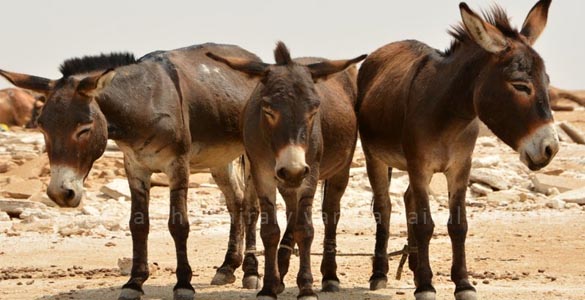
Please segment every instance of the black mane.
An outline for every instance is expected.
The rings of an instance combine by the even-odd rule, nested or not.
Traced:
[[[136,61],[133,54],[129,53],[113,53],[109,54],[102,54],[98,56],[85,56],[81,58],[75,58],[69,59],[63,62],[60,67],[60,71],[64,77],[72,76],[72,75],[88,73],[96,71],[106,70],[135,63]]]
[[[495,5],[488,11],[482,11],[482,14],[485,21],[494,26],[503,33],[506,37],[513,38],[518,38],[519,34],[518,30],[510,25],[510,20],[505,10],[501,6]],[[448,32],[454,39],[448,49],[444,51],[444,55],[448,56],[454,52],[462,43],[473,42],[467,32],[464,23],[460,23],[457,25],[452,27]]]

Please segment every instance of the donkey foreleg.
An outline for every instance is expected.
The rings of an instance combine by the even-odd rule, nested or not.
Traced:
[[[125,169],[129,184],[131,195],[131,212],[129,226],[132,235],[133,255],[131,274],[131,278],[123,287],[118,299],[121,300],[133,300],[140,299],[144,293],[142,288],[143,284],[149,277],[149,272],[147,256],[147,242],[149,231],[149,208],[150,178],[151,172],[142,168],[138,168],[125,157]]]

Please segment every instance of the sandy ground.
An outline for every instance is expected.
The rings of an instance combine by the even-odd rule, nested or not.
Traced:
[[[543,195],[532,190],[529,177],[533,174],[519,164],[517,155],[500,142],[494,142],[488,139],[476,149],[476,158],[497,156],[500,161],[494,168],[506,170],[513,175],[502,180],[516,180],[509,194],[494,193],[490,196],[469,195],[469,234],[467,242],[467,261],[472,280],[478,291],[479,299],[507,299],[524,300],[547,299],[585,299],[585,209],[578,205],[557,209],[550,209],[547,202],[555,195]],[[132,250],[128,227],[129,202],[123,199],[112,199],[100,193],[101,186],[111,180],[124,178],[120,153],[109,152],[95,164],[86,184],[87,194],[83,205],[92,208],[67,210],[48,208],[40,212],[29,212],[30,220],[12,218],[12,229],[0,231],[0,299],[115,299],[128,277],[120,275],[117,265],[118,258],[131,257]],[[320,299],[413,299],[414,286],[411,272],[406,269],[400,281],[390,279],[387,289],[374,292],[367,290],[371,267],[370,255],[373,251],[375,225],[370,206],[371,194],[363,165],[363,156],[357,153],[349,187],[342,201],[342,217],[338,232],[338,250],[342,253],[362,253],[357,257],[338,256],[339,273],[343,290],[336,294],[319,293]],[[197,291],[196,299],[254,299],[256,291],[242,290],[240,281],[242,274],[238,269],[236,283],[222,287],[210,286],[210,282],[225,253],[229,220],[219,192],[211,183],[202,187],[190,189],[189,200],[191,231],[188,248],[194,275],[192,281]],[[159,270],[146,282],[144,299],[171,299],[174,282],[175,255],[172,239],[166,228],[168,204],[166,187],[155,187],[152,192],[149,260],[158,264]],[[444,184],[439,181],[432,187],[435,191],[431,205],[436,226],[435,235],[431,243],[431,259],[438,299],[453,299],[453,286],[449,278],[451,255],[450,243],[446,228],[447,214]],[[6,136],[0,145],[0,162],[5,161],[10,169],[41,155],[40,134],[17,133]],[[539,173],[554,174],[585,179],[585,147],[563,142],[561,150],[553,163]],[[389,251],[401,249],[406,240],[405,216],[401,196],[406,186],[405,173],[395,172],[391,194],[394,205]],[[287,289],[279,299],[295,299],[297,292],[295,281],[299,258],[293,257],[290,271],[286,278]],[[584,111],[556,113],[556,119],[569,121],[581,131],[585,131]],[[324,228],[319,217],[320,200],[316,199],[314,211],[316,232],[312,252],[320,252]],[[315,289],[320,289],[321,276],[319,272],[320,256],[312,256]],[[37,141],[34,147],[6,144],[22,136],[25,143]],[[393,278],[400,258],[391,259],[389,277]],[[46,168],[38,180],[46,184],[49,179]],[[285,216],[279,215],[282,229]],[[261,274],[264,260],[260,256]],[[258,237],[258,248],[263,248]]]
[[[481,299],[585,299],[585,228],[583,211],[547,211],[515,212],[474,210],[470,218],[470,234],[467,244],[468,266]],[[27,277],[0,281],[0,299],[116,299],[120,287],[128,278],[115,272],[117,258],[130,255],[131,238],[124,236],[60,238],[38,235],[25,237],[0,239],[0,273],[12,267],[14,276]],[[241,271],[237,272],[238,280],[232,285],[217,287],[209,285],[217,265],[221,263],[225,246],[225,235],[203,230],[193,232],[189,240],[190,260],[194,272],[193,283],[197,291],[196,299],[255,299],[255,292],[241,289]],[[411,299],[413,291],[412,274],[407,270],[400,281],[390,280],[388,289],[370,293],[367,282],[371,271],[369,257],[339,257],[338,261],[343,290],[337,294],[318,293],[321,299]],[[156,231],[150,235],[150,259],[159,264],[160,270],[145,283],[145,299],[172,299],[174,276],[170,271],[174,266],[174,250],[171,237],[166,231]],[[435,213],[437,226],[431,246],[431,257],[439,299],[452,299],[453,287],[449,279],[450,261],[450,242],[444,224],[447,217],[446,210]],[[342,252],[371,253],[374,244],[373,224],[367,216],[344,216],[338,239]],[[404,222],[401,214],[394,214],[390,249],[399,249],[404,243]],[[296,299],[295,277],[298,259],[293,257],[291,271],[286,279],[287,288],[281,299]],[[313,270],[317,289],[321,278],[319,272],[320,256],[312,256]],[[322,225],[317,222],[315,249],[319,248],[322,235]],[[392,274],[398,263],[398,257],[390,262]],[[50,278],[52,274],[64,274],[64,277]]]

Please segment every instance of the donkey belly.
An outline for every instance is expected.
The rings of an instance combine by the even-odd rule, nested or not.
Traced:
[[[195,142],[191,144],[190,167],[192,172],[207,168],[214,168],[226,165],[243,154],[244,154],[244,148],[242,142],[232,141],[227,141],[223,143],[213,143]]]

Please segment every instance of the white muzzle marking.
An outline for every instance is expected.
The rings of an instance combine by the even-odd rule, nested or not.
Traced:
[[[520,160],[531,169],[535,168],[539,169],[548,164],[559,150],[559,140],[558,135],[552,123],[544,124],[531,134],[522,140],[518,149],[520,156]]]

